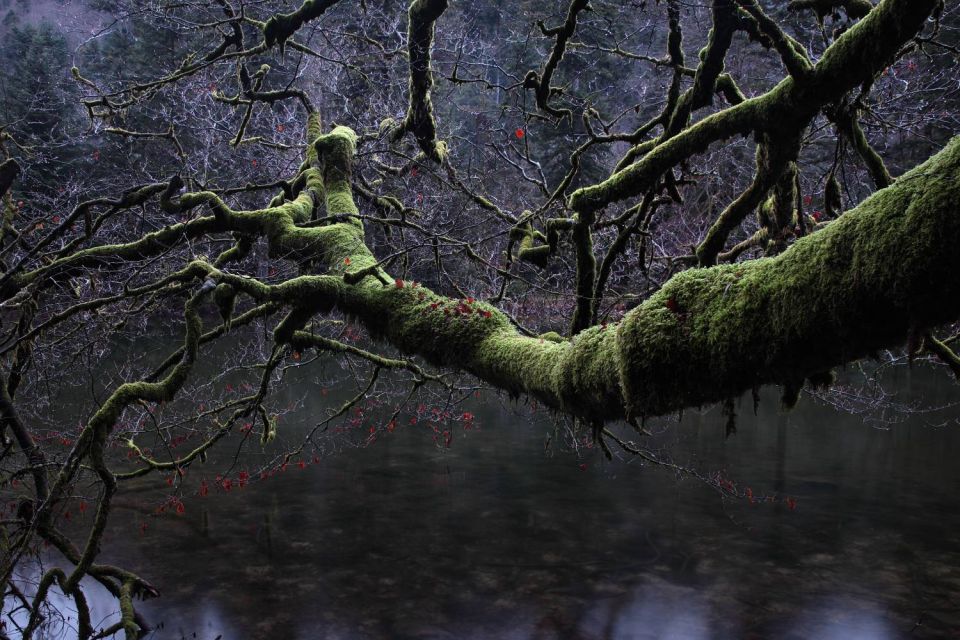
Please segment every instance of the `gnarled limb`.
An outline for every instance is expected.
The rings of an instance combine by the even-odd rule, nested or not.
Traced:
[[[906,42],[915,35],[938,4],[936,0],[885,0],[832,44],[804,80],[788,77],[768,92],[705,118],[673,137],[658,144],[639,160],[596,185],[579,189],[569,197],[569,206],[579,212],[598,209],[615,202],[642,194],[666,171],[680,162],[706,150],[712,143],[759,130],[781,135],[800,132],[823,106],[836,101],[850,90],[871,79],[884,68]]]
[[[412,132],[424,154],[438,164],[443,162],[446,156],[446,144],[437,138],[431,93],[433,82],[431,66],[431,54],[436,22],[448,6],[447,0],[413,0],[408,10],[408,42],[410,75],[409,82],[409,104],[404,121],[398,125],[386,121],[392,138],[396,142],[407,132]]]
[[[616,325],[586,329],[569,341],[553,342],[521,336],[504,314],[487,304],[446,298],[401,279],[387,285],[371,275],[352,285],[333,276],[303,276],[274,287],[223,274],[224,279],[258,300],[296,302],[338,308],[362,322],[372,333],[404,351],[420,355],[431,362],[463,369],[508,392],[531,394],[552,407],[594,420],[660,414],[733,396],[758,385],[794,381],[902,342],[910,332],[955,319],[960,311],[960,255],[953,248],[960,239],[960,220],[953,214],[960,199],[960,137],[940,153],[821,230],[798,241],[779,256],[744,263],[682,272]],[[314,249],[332,270],[345,262],[357,271],[378,263],[362,240],[362,226],[339,222],[323,229],[341,231],[316,237]]]
[[[557,118],[571,117],[572,113],[569,109],[557,109],[550,104],[555,88],[551,86],[552,77],[563,57],[566,49],[567,41],[572,37],[576,30],[578,14],[589,8],[589,0],[571,0],[564,22],[560,27],[548,28],[539,22],[540,29],[545,36],[555,36],[556,40],[550,55],[539,72],[531,70],[525,75],[523,87],[534,91],[537,106],[543,111]]]
[[[275,44],[279,44],[282,50],[286,41],[307,22],[318,18],[340,0],[306,0],[297,10],[290,13],[273,15],[265,24],[263,30],[266,47],[271,47]]]

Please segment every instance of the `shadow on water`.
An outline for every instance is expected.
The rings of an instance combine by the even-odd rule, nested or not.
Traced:
[[[147,479],[119,508],[101,560],[135,569],[161,589],[162,599],[142,605],[147,618],[161,625],[151,638],[292,638],[503,639],[758,638],[876,639],[960,637],[960,474],[957,470],[958,424],[932,428],[920,416],[883,431],[807,399],[790,414],[780,414],[774,395],[765,395],[756,418],[743,406],[736,436],[725,440],[720,412],[691,413],[656,437],[658,446],[668,446],[676,460],[709,472],[721,471],[757,495],[795,496],[796,510],[782,502],[725,502],[702,483],[626,460],[607,462],[594,450],[583,460],[571,454],[543,455],[549,419],[505,409],[492,396],[474,408],[480,429],[459,434],[450,450],[437,450],[427,432],[407,424],[367,449],[349,451],[227,493],[186,499],[186,514],[152,517],[152,495],[162,493],[157,477]],[[933,402],[959,396],[949,382],[931,378],[920,387]],[[113,604],[90,589],[96,612],[106,618]]]

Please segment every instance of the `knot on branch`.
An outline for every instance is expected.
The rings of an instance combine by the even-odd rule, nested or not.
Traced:
[[[546,234],[534,228],[529,219],[531,212],[525,211],[521,216],[525,221],[513,227],[510,231],[509,237],[510,241],[507,248],[508,259],[514,259],[513,244],[519,244],[516,256],[519,260],[532,264],[540,268],[546,268],[549,257],[556,252],[561,232],[567,232],[573,229],[575,221],[569,218],[551,218],[546,221]]]

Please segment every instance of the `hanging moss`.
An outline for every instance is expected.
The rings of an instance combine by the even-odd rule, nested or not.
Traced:
[[[841,187],[835,175],[835,171],[831,171],[827,178],[824,194],[824,200],[825,212],[829,218],[835,217],[841,213],[842,209],[842,202]]]

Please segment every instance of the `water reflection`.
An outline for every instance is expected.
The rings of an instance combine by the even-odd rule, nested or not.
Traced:
[[[758,492],[797,496],[795,512],[782,504],[725,504],[701,484],[626,461],[607,463],[594,452],[585,459],[542,455],[546,418],[524,421],[491,399],[474,409],[482,429],[461,435],[449,452],[436,450],[428,433],[406,425],[367,450],[351,451],[222,495],[189,499],[185,516],[150,516],[160,481],[151,478],[121,502],[102,560],[134,569],[155,583],[164,596],[142,608],[149,620],[162,624],[154,638],[342,638],[693,639],[756,638],[938,638],[960,633],[960,515],[955,507],[960,481],[954,459],[960,439],[955,428],[931,429],[918,420],[883,432],[809,401],[784,416],[770,395],[755,418],[744,410],[736,436],[724,441],[720,415],[688,413],[682,423],[657,438],[682,461],[725,474]],[[97,615],[105,617],[113,602],[93,594]],[[957,394],[953,387],[926,386],[925,394]]]

